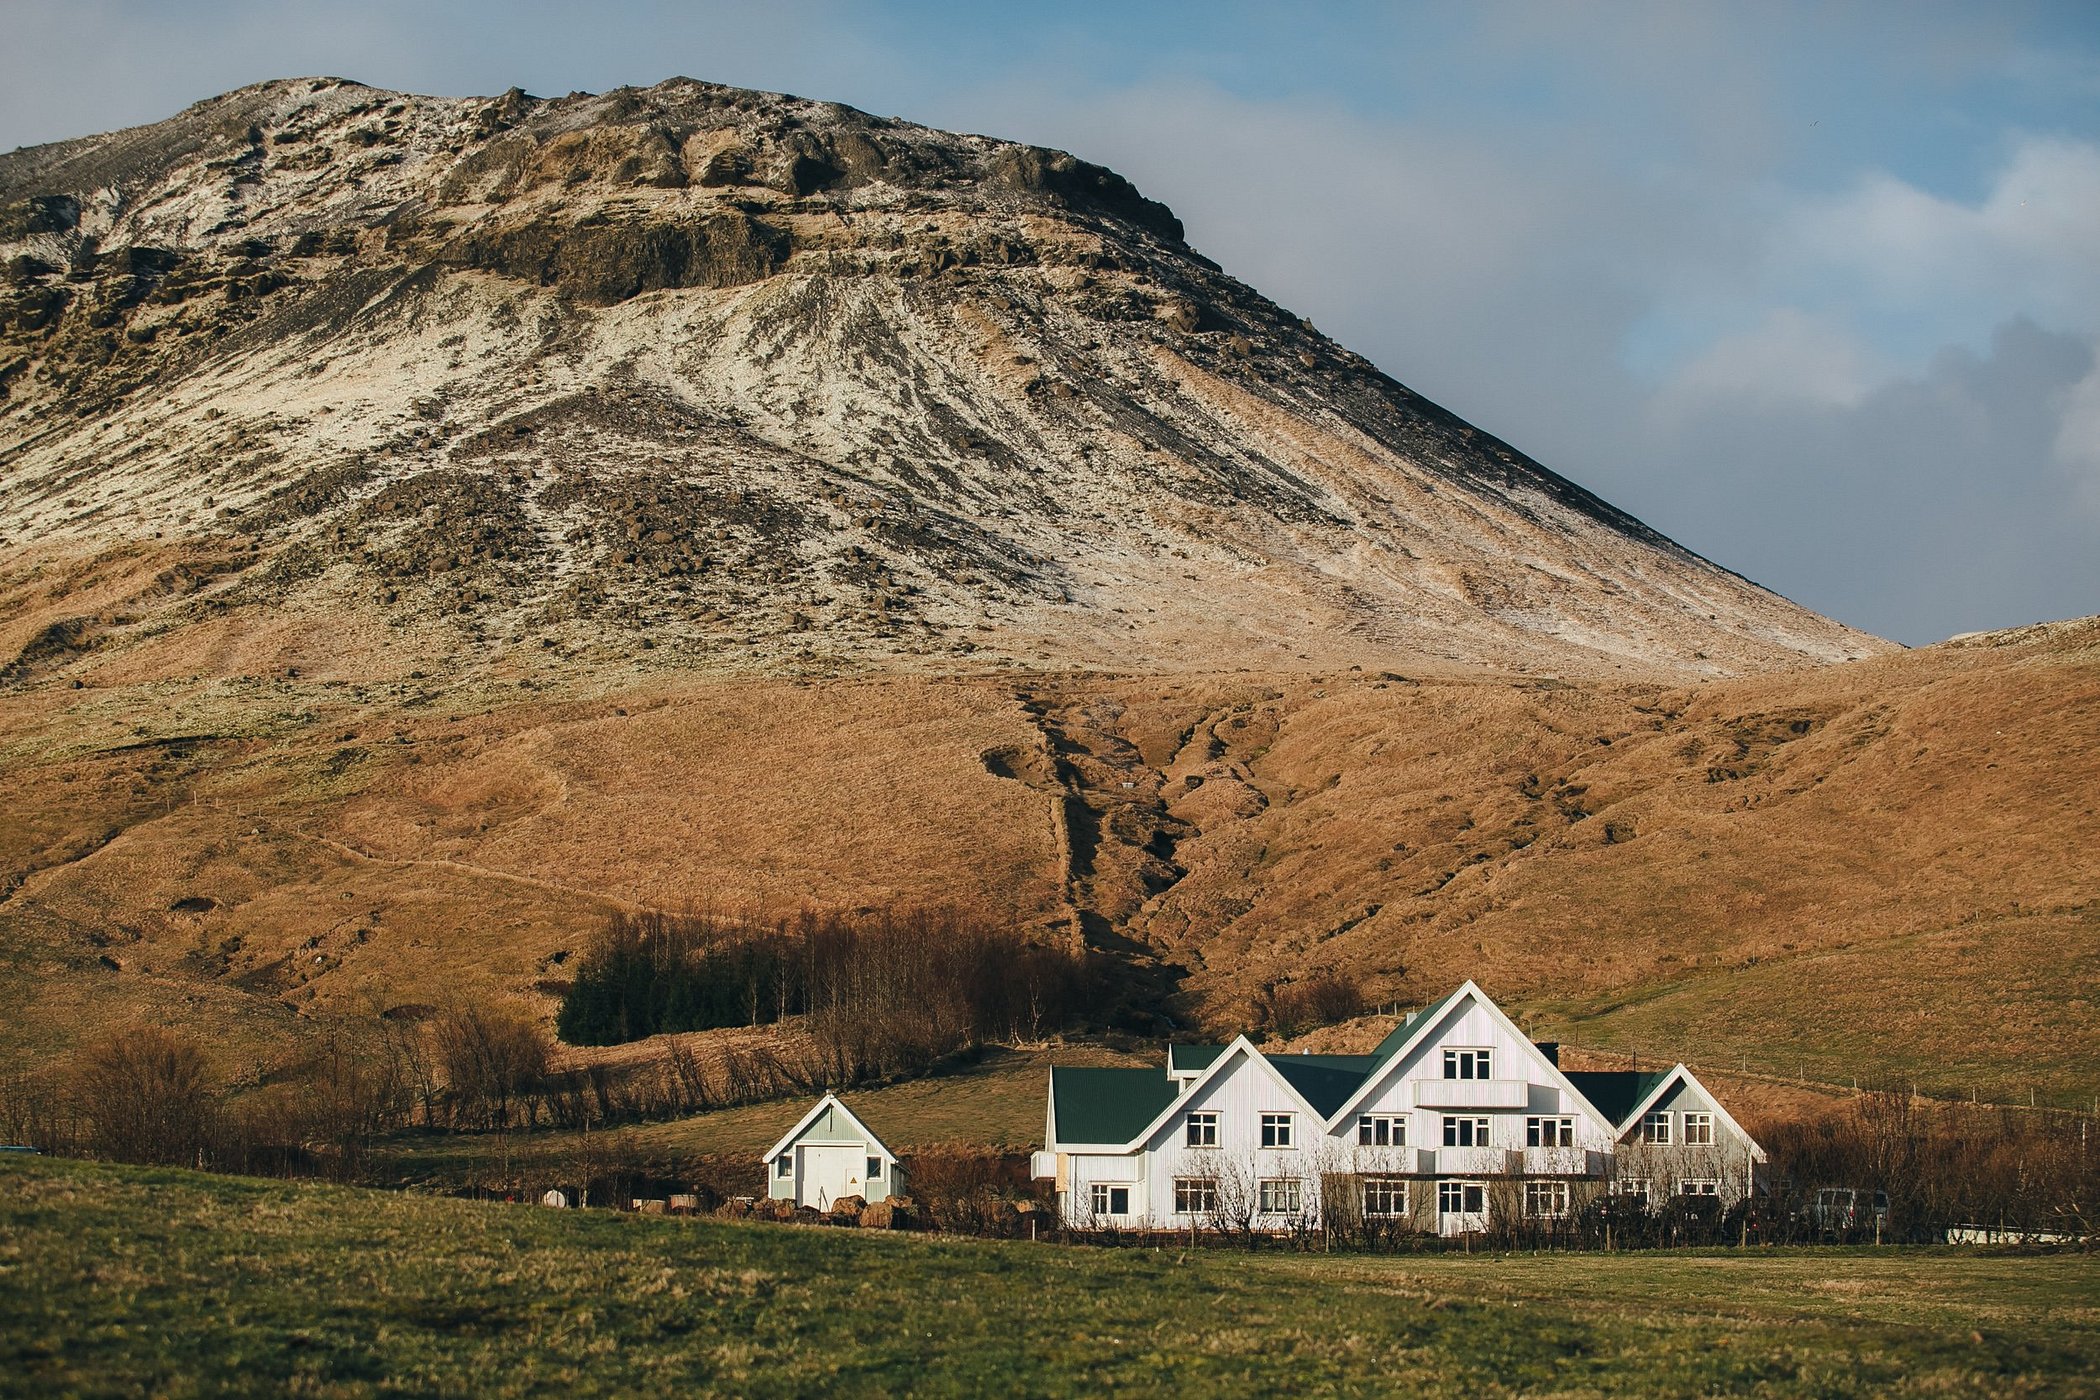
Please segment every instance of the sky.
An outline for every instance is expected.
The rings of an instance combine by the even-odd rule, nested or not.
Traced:
[[[159,119],[200,98],[263,79],[323,73],[431,94],[596,91],[680,75],[847,102],[875,113],[1060,147],[1119,170],[1181,215],[1192,245],[1407,384],[1721,564],[1851,625],[1910,644],[2100,609],[2100,3],[1880,3],[1262,4],[1073,0],[1054,6],[770,0],[770,4],[187,0],[182,4],[0,0],[0,150]]]

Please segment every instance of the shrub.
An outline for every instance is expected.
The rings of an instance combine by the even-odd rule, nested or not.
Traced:
[[[87,1125],[89,1146],[99,1155],[117,1161],[147,1164],[201,1165],[216,1145],[220,1126],[220,1099],[208,1061],[197,1045],[164,1029],[146,1025],[119,1033],[86,1051],[78,1063],[75,1080],[77,1103]]]
[[[550,1048],[536,1018],[516,1006],[498,1005],[487,1007],[451,1007],[431,1022],[436,1057],[449,1091],[449,1104],[455,1119],[471,1126],[509,1126],[515,1111],[522,1110],[529,1126],[537,1116],[537,1094],[547,1073]]]
[[[1347,1020],[1363,1014],[1367,1003],[1360,984],[1352,978],[1330,971],[1266,989],[1256,1001],[1257,1023],[1279,1035],[1290,1036],[1321,1026]]]

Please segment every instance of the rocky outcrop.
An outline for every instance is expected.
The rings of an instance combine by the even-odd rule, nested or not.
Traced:
[[[759,281],[775,273],[787,257],[789,240],[783,231],[741,212],[728,210],[681,224],[646,222],[587,222],[564,227],[543,222],[490,233],[470,233],[447,245],[439,255],[445,265],[489,271],[573,293],[584,301],[601,304],[617,302],[645,292],[688,287],[725,288]]]

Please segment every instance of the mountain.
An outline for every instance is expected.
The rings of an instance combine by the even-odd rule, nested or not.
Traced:
[[[203,103],[163,124],[1,156],[0,535],[41,568],[96,559],[96,587],[13,591],[18,620],[0,639],[17,682],[101,652],[129,674],[241,673],[275,663],[352,678],[406,673],[508,678],[573,649],[583,670],[847,671],[913,665],[1183,669],[1241,665],[1451,663],[1537,672],[1716,675],[1840,660],[1886,649],[1718,568],[1407,390],[1202,258],[1172,214],[1111,172],[1053,151],[875,118],[846,107],[680,80],[595,97],[437,100],[325,79],[264,84]]]
[[[451,999],[519,998],[548,1013],[574,953],[615,909],[961,900],[1112,953],[1183,1024],[1244,1025],[1267,990],[1331,970],[1390,1003],[1435,995],[1468,976],[1569,1041],[2006,1093],[2084,1093],[2100,902],[2090,851],[2100,836],[2100,629],[2087,620],[1904,652],[1801,609],[1698,557],[1401,386],[1200,257],[1170,213],[1110,172],[1060,153],[686,80],[598,96],[440,100],[308,79],[232,92],[155,126],[0,155],[0,1052],[32,1066],[138,1017],[189,1027],[258,1079],[318,1029]]]

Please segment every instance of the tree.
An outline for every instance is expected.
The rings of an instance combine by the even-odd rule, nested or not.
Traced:
[[[514,1107],[536,1108],[532,1095],[546,1075],[551,1049],[536,1019],[519,1007],[502,1005],[487,1007],[453,1007],[434,1021],[434,1038],[438,1058],[451,1094],[455,1112],[477,1126],[509,1126]]]
[[[201,1165],[216,1142],[220,1120],[218,1095],[208,1060],[195,1044],[163,1028],[144,1026],[118,1033],[87,1051],[77,1064],[76,1087],[80,1109],[88,1124],[89,1142],[96,1154],[118,1161],[153,1164]]]

